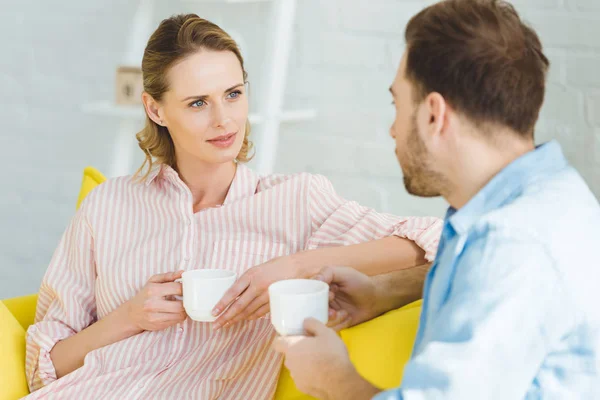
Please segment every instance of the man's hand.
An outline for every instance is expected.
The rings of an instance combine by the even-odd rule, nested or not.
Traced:
[[[335,330],[341,330],[358,324],[379,316],[382,312],[379,307],[377,295],[378,291],[374,279],[352,268],[344,267],[326,267],[314,278],[324,281],[330,285],[330,304],[329,321],[328,325]]]
[[[356,325],[379,316],[384,313],[408,304],[420,298],[424,279],[431,264],[404,269],[370,277],[351,268],[343,267],[324,268],[315,278],[322,280],[330,285],[330,305],[329,326],[339,330]]]
[[[332,400],[341,399],[369,399],[380,391],[362,378],[351,363],[345,345],[335,332],[313,318],[305,320],[304,328],[308,336],[300,336],[278,337],[274,343],[274,350],[285,354],[285,365],[288,369],[298,389],[305,393],[320,399]]]

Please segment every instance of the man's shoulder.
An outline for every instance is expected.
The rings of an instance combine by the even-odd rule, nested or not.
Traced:
[[[481,216],[468,232],[466,252],[477,257],[492,257],[495,265],[510,261],[517,267],[521,264],[535,265],[541,275],[553,270],[559,278],[567,280],[572,289],[585,285],[584,279],[591,277],[600,279],[600,274],[593,266],[595,256],[592,251],[597,245],[600,234],[600,205],[583,180],[574,170],[566,169],[554,178],[532,183],[526,187],[509,202]]]
[[[528,237],[550,245],[553,241],[572,240],[583,240],[593,232],[600,234],[600,205],[580,175],[570,167],[548,178],[532,182],[526,186],[509,201],[505,204],[484,214],[473,228],[476,231],[493,231],[500,235]]]

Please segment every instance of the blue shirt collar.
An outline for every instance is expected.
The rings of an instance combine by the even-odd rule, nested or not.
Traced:
[[[457,233],[464,233],[484,214],[503,205],[521,191],[530,182],[543,175],[547,175],[565,168],[568,164],[559,145],[555,140],[537,147],[538,148],[523,155],[512,162],[491,179],[466,205],[457,210],[451,207],[446,214],[446,219]]]

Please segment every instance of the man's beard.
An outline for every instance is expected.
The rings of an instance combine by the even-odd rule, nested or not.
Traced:
[[[436,197],[441,195],[441,191],[444,185],[445,179],[439,172],[433,170],[430,161],[430,156],[424,143],[419,136],[416,120],[416,115],[413,114],[411,121],[410,133],[406,142],[406,149],[404,152],[404,159],[401,164],[404,177],[404,184],[408,193],[422,197]]]

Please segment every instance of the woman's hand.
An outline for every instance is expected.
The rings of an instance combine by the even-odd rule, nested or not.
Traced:
[[[170,300],[176,295],[182,296],[182,284],[174,281],[181,278],[183,271],[179,271],[155,275],[150,278],[145,286],[130,300],[123,304],[127,311],[128,319],[138,331],[151,331],[162,330],[181,322],[187,318],[182,301],[178,300]]]
[[[294,256],[283,256],[251,268],[245,272],[225,294],[213,310],[213,315],[217,316],[222,313],[213,324],[213,330],[243,320],[251,320],[259,318],[269,312],[269,303],[268,288],[271,283],[286,279],[304,278],[304,272]]]

